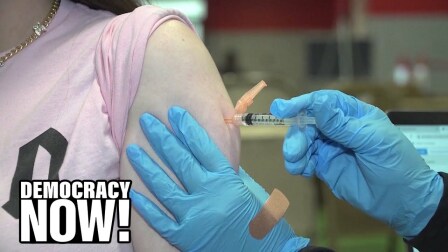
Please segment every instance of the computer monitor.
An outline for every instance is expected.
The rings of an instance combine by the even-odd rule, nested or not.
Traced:
[[[390,119],[403,133],[411,142],[430,168],[437,171],[448,172],[448,112],[415,112],[409,111],[405,112],[401,111],[389,111],[388,115]]]

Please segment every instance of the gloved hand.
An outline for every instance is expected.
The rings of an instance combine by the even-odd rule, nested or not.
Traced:
[[[390,121],[384,112],[377,108],[340,92],[323,90],[307,94],[288,100],[276,99],[271,105],[271,113],[280,118],[294,117],[303,110],[316,118],[316,126],[309,125],[305,128],[291,127],[284,141],[283,150],[286,168],[290,173],[311,176],[315,174],[331,188],[335,196],[346,201],[370,215],[389,224],[402,236],[409,238],[417,235],[426,225],[435,212],[442,196],[443,182],[438,173],[430,169],[417,152],[411,143]]]
[[[142,217],[163,237],[174,246],[183,251],[297,251],[306,246],[310,240],[303,238],[297,237],[285,220],[281,220],[263,240],[255,240],[249,233],[249,223],[258,212],[269,195],[241,169],[240,176],[235,172],[228,161],[218,148],[194,119],[183,109],[176,107],[169,109],[169,120],[176,137],[158,120],[151,115],[145,113],[140,119],[141,127],[154,150],[168,167],[170,167],[185,187],[185,191],[172,181],[160,167],[139,146],[131,145],[126,149],[129,160],[148,188],[173,215],[175,219],[171,219],[152,202],[143,195],[131,190],[130,195],[133,205]]]

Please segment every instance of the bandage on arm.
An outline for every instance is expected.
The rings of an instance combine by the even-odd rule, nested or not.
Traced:
[[[251,221],[249,224],[249,231],[252,236],[257,239],[263,239],[280,220],[284,215],[286,211],[289,206],[289,201],[283,193],[279,190],[275,188],[271,194],[257,214]]]
[[[143,147],[153,159],[157,161],[171,177],[174,177],[172,173],[160,160],[154,153],[140,129],[139,122],[139,116],[145,112],[151,113],[168,125],[167,114],[168,108],[175,105],[183,107],[190,112],[207,131],[212,138],[229,160],[236,170],[239,166],[239,155],[240,145],[239,128],[224,123],[224,118],[231,117],[234,113],[233,106],[214,63],[210,55],[200,39],[185,25],[178,21],[168,21],[160,26],[153,34],[148,41],[145,57],[144,68],[140,81],[140,85],[132,107],[129,113],[126,135],[124,147],[133,142]],[[176,251],[152,229],[146,223],[134,210],[131,217],[132,242],[135,251]],[[142,192],[157,203],[154,196],[148,191],[132,168],[123,152],[121,159],[121,178],[133,180],[132,187],[138,191]],[[173,180],[179,183],[177,179]]]

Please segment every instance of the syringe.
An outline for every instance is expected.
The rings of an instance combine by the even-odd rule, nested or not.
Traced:
[[[281,119],[276,117],[269,113],[246,113],[248,107],[252,104],[255,97],[263,88],[268,85],[263,81],[260,82],[244,94],[237,102],[235,109],[236,114],[231,118],[224,118],[225,123],[229,124],[233,124],[239,126],[283,126],[298,125],[302,128],[309,124],[316,124],[314,117],[310,117],[306,114],[305,110],[301,111],[296,117],[290,118]]]
[[[302,127],[309,124],[316,124],[314,117],[310,117],[303,114],[302,113],[295,117],[291,118],[287,118],[281,119],[276,117],[269,113],[244,113],[242,114],[238,114],[234,115],[232,123],[235,125],[241,126],[283,126],[298,125]],[[227,122],[228,118],[226,121]]]

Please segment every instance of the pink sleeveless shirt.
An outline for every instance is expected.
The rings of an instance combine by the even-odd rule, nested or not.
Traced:
[[[153,31],[162,23],[171,19],[177,19],[191,26],[188,20],[180,13],[151,6],[141,7],[130,13],[116,16],[108,12],[94,10],[67,0],[62,0],[61,5],[47,32],[33,43],[8,61],[0,69],[0,206],[0,251],[132,251],[132,244],[117,244],[117,231],[114,227],[111,244],[19,244],[19,226],[17,200],[19,191],[18,181],[24,179],[96,180],[101,179],[107,180],[119,178],[119,166],[128,113],[138,88],[147,42]]]

